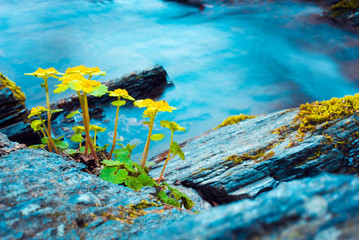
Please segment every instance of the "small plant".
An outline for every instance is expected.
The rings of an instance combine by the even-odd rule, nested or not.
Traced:
[[[164,137],[163,134],[156,134],[152,135],[152,132],[156,115],[159,111],[168,112],[172,112],[172,110],[176,110],[176,108],[174,107],[169,106],[167,102],[163,100],[159,101],[154,101],[151,99],[147,99],[143,100],[138,100],[134,102],[134,105],[140,108],[146,107],[147,109],[144,111],[143,118],[148,117],[150,121],[146,121],[143,123],[149,126],[149,131],[144,150],[142,156],[140,165],[143,167],[145,166],[149,148],[151,139],[152,140],[156,140],[154,141],[160,140]]]
[[[47,109],[50,110],[49,90],[48,85],[48,78],[50,77],[57,78],[59,77],[55,75],[61,74],[55,69],[53,68],[44,69],[40,68],[35,71],[36,72],[30,73],[25,73],[25,75],[29,75],[41,78],[45,81],[41,85],[41,87],[44,87],[46,92],[46,101]],[[47,111],[47,130],[50,135],[51,135],[52,132],[51,127],[51,116],[50,111]],[[52,148],[51,144],[48,144],[48,148],[50,152],[52,152]],[[57,153],[59,152],[57,151],[56,151]]]
[[[126,101],[120,99],[122,98],[134,101],[135,99],[130,96],[126,90],[122,89],[117,89],[113,91],[109,91],[109,96],[115,97],[119,98],[117,100],[112,102],[111,104],[117,107],[116,113],[115,124],[113,141],[110,153],[109,154],[108,159],[111,159],[116,143],[117,125],[118,124],[119,110],[120,106],[122,106],[126,104]]]
[[[47,144],[50,152],[50,149],[54,148],[57,154],[59,154],[59,151],[56,146],[52,138],[51,134],[48,130],[48,129],[45,125],[44,121],[41,116],[41,113],[46,112],[51,114],[48,114],[49,118],[47,119],[51,119],[51,117],[52,113],[61,111],[63,111],[58,109],[56,110],[50,110],[45,108],[41,106],[36,107],[32,108],[30,115],[27,117],[30,118],[36,115],[39,119],[40,120],[36,120],[31,123],[31,127],[36,131],[40,131],[43,135],[43,136],[42,140],[43,144]]]
[[[185,129],[179,125],[177,123],[164,120],[163,119],[160,123],[162,127],[168,128],[171,132],[170,148],[169,149],[166,161],[165,162],[161,173],[159,178],[158,179],[158,184],[159,184],[163,176],[166,166],[170,159],[177,155],[183,160],[185,159],[185,156],[181,149],[181,148],[177,142],[173,142],[173,136],[175,131],[185,131]],[[174,155],[170,156],[172,152],[172,154]]]
[[[92,76],[97,75],[103,75],[107,74],[96,67],[94,68],[89,68],[81,65],[77,67],[72,68],[68,68],[63,76],[58,80],[62,81],[53,92],[58,93],[65,91],[69,88],[77,92],[81,108],[86,138],[85,139],[85,155],[89,154],[88,153],[88,148],[90,148],[93,158],[98,161],[98,158],[90,136],[90,121],[88,104],[87,95],[89,94],[96,97],[99,97],[107,93],[107,86],[103,85],[98,81],[91,80]],[[84,75],[88,75],[88,79],[85,78]]]
[[[105,73],[98,68],[90,68],[82,66],[72,68],[68,68],[64,74],[60,73],[53,68],[45,69],[39,69],[35,72],[27,75],[31,75],[43,78],[45,83],[41,85],[46,89],[47,108],[40,106],[32,109],[29,118],[36,116],[40,119],[32,120],[31,127],[43,136],[41,140],[42,144],[31,146],[34,148],[41,148],[47,145],[50,152],[53,148],[59,155],[60,150],[69,155],[73,155],[75,160],[89,162],[93,162],[87,166],[92,169],[89,172],[97,174],[100,169],[99,177],[104,180],[116,184],[122,184],[136,191],[146,186],[154,187],[156,190],[155,196],[162,202],[179,208],[184,207],[190,210],[195,204],[183,193],[165,183],[156,182],[153,178],[148,175],[149,169],[146,165],[146,161],[151,140],[156,141],[160,140],[164,138],[164,134],[152,134],[155,118],[158,112],[171,112],[177,108],[172,107],[165,101],[155,101],[148,99],[135,101],[125,89],[117,89],[113,91],[108,91],[107,87],[98,81],[91,80],[92,76],[97,75],[105,75]],[[69,149],[69,144],[63,140],[63,136],[57,138],[51,137],[51,117],[53,113],[61,111],[61,109],[51,110],[49,100],[48,84],[47,81],[48,77],[54,77],[59,78],[60,84],[56,85],[55,93],[60,93],[69,89],[73,90],[77,93],[82,111],[78,110],[70,113],[66,117],[71,118],[78,114],[83,118],[83,126],[79,126],[73,127],[75,134],[71,136],[71,141],[78,143],[78,149]],[[149,131],[140,164],[132,161],[131,158],[132,152],[138,143],[125,145],[117,143],[121,148],[115,150],[116,142],[117,131],[119,112],[119,108],[127,103],[124,99],[134,101],[134,105],[141,108],[146,107],[143,116],[150,119],[143,123],[149,126]],[[106,131],[106,129],[96,125],[90,124],[89,108],[88,103],[88,95],[99,97],[107,93],[113,97],[118,97],[112,104],[117,107],[116,112],[114,135],[110,152],[108,155],[106,150],[110,143],[101,147],[96,145],[97,133]],[[165,121],[161,121],[162,126],[168,128],[171,132],[171,137],[169,153],[160,176],[161,179],[168,161],[178,154],[182,160],[185,157],[178,143],[173,141],[173,135],[175,131],[186,131],[175,122]],[[47,126],[45,125],[46,121],[40,115],[47,111]],[[90,130],[94,132],[93,139],[90,135]],[[100,161],[98,158],[97,153],[102,154]],[[91,155],[87,152],[91,149]],[[55,75],[63,75],[60,77]]]

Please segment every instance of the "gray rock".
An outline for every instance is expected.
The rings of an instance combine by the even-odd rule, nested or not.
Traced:
[[[352,176],[342,176],[325,174],[312,178],[307,178],[280,184],[276,189],[262,195],[254,200],[245,200],[218,207],[198,215],[189,217],[181,221],[144,234],[138,239],[194,239],[198,240],[205,239],[358,239],[359,231],[357,224],[359,217],[359,179]]]
[[[185,162],[176,156],[166,166],[165,177],[169,183],[179,183],[185,187],[190,187],[194,189],[209,202],[214,205],[223,204],[242,199],[252,199],[261,194],[277,187],[280,183],[302,178],[315,176],[323,172],[332,173],[355,173],[358,169],[358,141],[355,133],[359,131],[357,115],[348,118],[332,122],[329,127],[322,125],[318,126],[316,131],[306,133],[304,140],[289,147],[291,141],[297,135],[297,131],[291,127],[293,121],[298,112],[297,108],[256,117],[236,124],[210,131],[201,136],[182,144],[182,149],[186,156]],[[158,163],[152,167],[151,174],[154,178],[159,176],[164,162],[161,157],[167,154],[162,154],[150,160]],[[233,155],[242,156],[246,154],[251,155],[258,155],[257,159],[235,162],[227,159]],[[289,129],[283,134],[272,133],[280,127]],[[328,141],[328,136],[332,137],[332,142]]]
[[[68,160],[56,154],[34,149],[20,149],[25,146],[10,141],[0,132],[0,173],[0,239],[56,239],[60,238],[71,239],[102,239],[109,237],[124,239],[130,238],[149,230],[148,226],[155,228],[177,219],[185,218],[189,213],[161,207],[152,207],[141,212],[127,205],[138,204],[144,200],[149,202],[154,201],[152,194],[155,189],[147,188],[137,192],[122,186],[106,182],[95,176],[83,172],[85,165]]]

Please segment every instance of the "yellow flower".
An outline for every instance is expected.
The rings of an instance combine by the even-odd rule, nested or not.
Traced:
[[[81,133],[85,132],[85,130],[84,126],[76,126],[72,128],[75,132],[75,133],[79,134],[77,133]]]
[[[173,111],[171,110],[176,110],[176,108],[171,106],[165,101],[164,100],[158,101],[154,101],[151,99],[146,99],[144,100],[138,100],[134,102],[134,105],[140,108],[144,107],[148,107],[147,108],[144,112],[144,117],[150,117],[150,118],[156,113],[159,111],[166,112],[164,111],[171,112]]]
[[[134,101],[135,99],[129,95],[127,91],[124,89],[117,89],[113,91],[109,91],[109,96],[123,98]]]
[[[105,75],[105,72],[100,70],[98,67],[94,67],[92,68],[86,67],[82,65],[71,68],[68,68],[65,73],[66,74],[72,74],[76,73],[84,75]]]
[[[36,115],[40,114],[45,111],[47,111],[49,110],[42,106],[36,106],[38,107],[33,107],[29,116],[27,117],[29,118]]]
[[[25,75],[31,75],[37,77],[43,78],[54,77],[58,77],[54,75],[56,74],[60,74],[57,70],[51,67],[52,68],[44,69],[40,68],[35,71],[36,72],[30,73],[25,73]]]
[[[73,73],[75,74],[66,74],[58,80],[62,81],[62,84],[68,84],[72,81],[76,80],[81,81],[86,80],[86,79],[82,74],[78,73]]]
[[[81,91],[81,90],[86,93],[90,93],[97,87],[101,85],[100,81],[90,80],[85,79],[81,81],[75,80],[70,82],[69,85],[70,88],[76,91]]]

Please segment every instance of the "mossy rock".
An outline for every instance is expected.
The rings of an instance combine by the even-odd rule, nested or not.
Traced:
[[[340,17],[357,12],[359,9],[359,0],[343,0],[331,6],[330,10],[329,8],[331,18],[332,17]]]
[[[213,129],[217,129],[226,126],[235,124],[245,120],[250,119],[257,117],[256,115],[250,115],[241,114],[237,115],[231,116],[227,118],[219,125],[215,128]]]
[[[1,73],[0,74],[0,82],[1,80],[0,90],[4,89],[5,88],[9,88],[13,93],[15,98],[19,100],[21,103],[25,104],[26,97],[24,93],[22,92],[20,87],[17,86],[14,82],[10,80]]]

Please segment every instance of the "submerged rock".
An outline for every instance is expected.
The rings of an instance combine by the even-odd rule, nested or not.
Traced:
[[[315,176],[321,173],[331,173],[356,174],[359,170],[359,159],[358,155],[359,143],[359,131],[358,118],[357,114],[335,118],[336,114],[346,112],[342,109],[348,109],[348,114],[356,111],[358,105],[351,108],[343,105],[346,100],[349,107],[352,101],[358,104],[359,94],[342,99],[333,99],[333,106],[326,102],[322,103],[313,103],[313,112],[318,111],[321,117],[328,115],[328,119],[317,117],[324,122],[314,124],[315,115],[308,114],[313,120],[303,118],[303,112],[309,111],[304,104],[300,109],[285,110],[247,120],[242,121],[237,124],[231,125],[207,132],[203,135],[182,144],[182,149],[186,156],[185,162],[178,157],[173,158],[168,164],[164,176],[169,183],[179,183],[183,186],[195,189],[202,197],[213,205],[229,203],[240,199],[253,199],[263,193],[274,189],[282,183],[296,179]],[[165,153],[151,159],[157,164],[152,167],[151,176],[159,176],[162,169]],[[321,114],[319,110],[321,105],[337,110],[337,112]],[[312,121],[314,125],[310,125],[307,121]]]
[[[280,184],[276,189],[253,200],[245,200],[218,207],[198,215],[189,217],[182,221],[177,222],[168,226],[164,226],[151,232],[145,233],[140,239],[238,239],[338,239],[357,239],[359,235],[357,225],[359,218],[359,179],[352,176],[338,176],[325,174],[316,177],[303,179]]]

